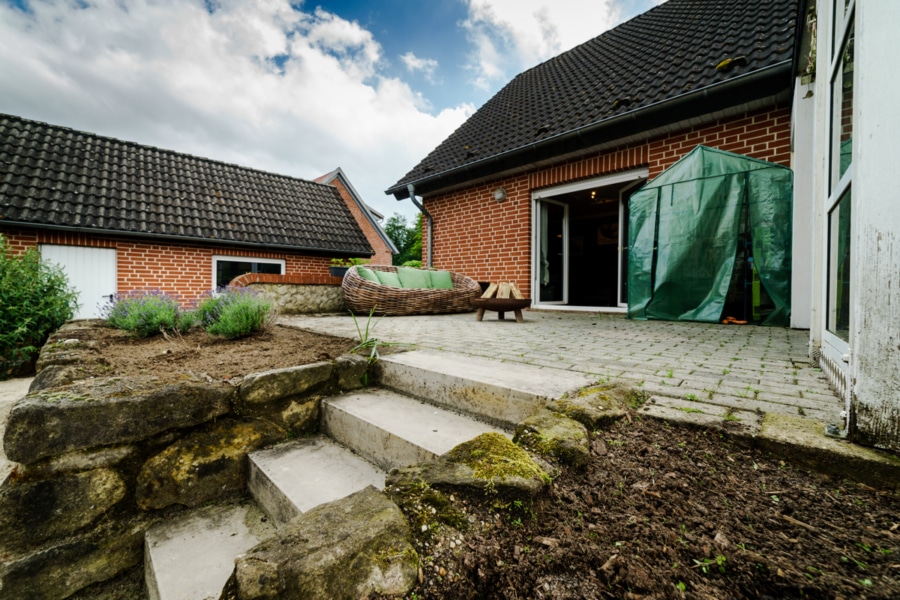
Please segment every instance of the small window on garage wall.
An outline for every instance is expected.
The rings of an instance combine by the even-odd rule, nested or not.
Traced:
[[[227,286],[235,277],[248,273],[285,274],[285,261],[281,259],[269,259],[233,256],[224,256],[214,255],[213,260],[213,276],[216,289]]]

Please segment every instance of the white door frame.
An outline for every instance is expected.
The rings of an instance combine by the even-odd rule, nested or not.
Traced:
[[[623,273],[622,266],[622,255],[627,247],[628,240],[624,239],[625,233],[627,198],[635,188],[641,186],[646,180],[646,178],[636,180],[622,188],[619,192],[619,244],[617,250],[617,285],[616,289],[617,307],[627,310],[628,305],[627,300],[622,303],[622,288],[623,282],[627,280],[627,273]]]
[[[533,222],[532,229],[534,233],[532,259],[532,288],[535,307],[567,305],[568,301],[569,257],[569,208],[567,204],[549,199],[534,199],[532,205]],[[558,206],[563,209],[562,238],[563,257],[562,274],[562,299],[557,301],[540,301],[540,270],[539,266],[540,256],[540,208],[542,202]]]
[[[588,189],[613,185],[620,183],[629,183],[620,192],[619,220],[620,220],[618,253],[622,252],[622,193],[626,192],[649,178],[649,167],[640,167],[627,171],[559,185],[532,192],[532,247],[531,270],[532,294],[535,303],[533,308],[562,309],[572,311],[601,312],[611,312],[622,313],[627,312],[627,303],[621,303],[621,257],[617,253],[617,269],[618,273],[616,292],[617,305],[609,307],[568,306],[568,205],[558,202],[553,202],[566,207],[566,218],[564,224],[564,301],[539,303],[539,215],[540,201],[552,201],[554,197]]]

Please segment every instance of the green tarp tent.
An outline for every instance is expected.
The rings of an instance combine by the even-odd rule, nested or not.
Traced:
[[[786,167],[703,146],[698,147],[632,195],[629,204],[628,314],[629,318],[718,322],[721,318],[732,279],[740,238],[749,238],[753,266],[774,307],[763,324],[788,325],[790,309],[792,198],[793,172]]]

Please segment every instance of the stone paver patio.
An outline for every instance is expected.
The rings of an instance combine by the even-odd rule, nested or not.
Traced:
[[[414,344],[417,348],[446,351],[538,366],[542,368],[571,370],[591,374],[599,381],[616,381],[632,385],[654,396],[675,401],[673,405],[681,411],[693,412],[692,405],[726,416],[731,412],[776,413],[839,424],[843,404],[830,388],[819,369],[810,367],[807,355],[808,332],[782,328],[657,321],[631,321],[620,315],[562,312],[526,311],[524,324],[489,317],[478,323],[473,313],[441,316],[386,317],[378,320],[371,334],[384,341]],[[284,324],[334,335],[357,338],[356,326],[351,316],[288,316],[281,319]],[[359,327],[365,327],[365,317],[359,319]]]

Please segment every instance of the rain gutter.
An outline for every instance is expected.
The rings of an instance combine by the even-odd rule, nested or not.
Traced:
[[[426,187],[426,193],[451,185],[531,163],[581,148],[588,147],[605,133],[612,133],[606,139],[610,141],[642,131],[696,117],[708,112],[706,105],[722,99],[727,99],[740,90],[744,90],[742,101],[731,105],[736,105],[766,97],[790,88],[790,82],[786,85],[779,83],[781,76],[790,77],[793,66],[793,59],[788,59],[762,69],[684,94],[657,102],[605,120],[587,125],[483,159],[415,180],[406,186],[396,186],[386,190],[386,194],[393,194],[398,201],[407,198],[411,186]],[[673,119],[671,113],[680,110],[684,111]],[[445,185],[439,182],[450,179]]]
[[[427,239],[428,237],[426,267],[433,267],[433,219],[429,212],[424,207],[415,197],[415,185],[411,183],[407,185],[407,189],[409,196],[413,203],[426,218],[427,222]]]

